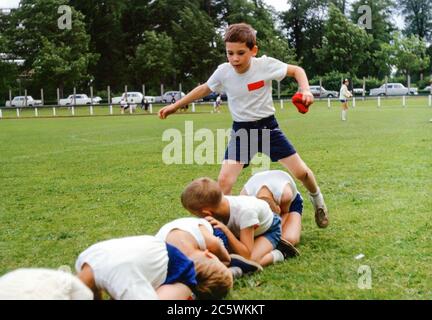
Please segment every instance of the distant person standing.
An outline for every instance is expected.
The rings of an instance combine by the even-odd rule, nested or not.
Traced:
[[[141,104],[141,108],[148,112],[150,104],[146,98],[144,97],[142,100]]]
[[[220,109],[222,101],[221,95],[218,95],[215,102],[215,111],[216,113],[220,113]]]
[[[349,80],[347,79],[345,79],[341,87],[339,97],[340,101],[342,104],[342,110],[341,117],[342,121],[346,121],[347,119],[348,103],[348,99],[353,96],[351,92],[348,90]]]

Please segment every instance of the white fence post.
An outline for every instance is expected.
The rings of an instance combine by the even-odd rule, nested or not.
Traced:
[[[18,107],[16,110],[17,117],[20,117],[20,112]]]
[[[377,103],[377,107],[381,107],[381,98],[382,97],[378,96]]]
[[[75,109],[73,105],[71,108],[72,117],[73,116],[75,116]]]
[[[38,117],[38,110],[39,109],[35,108],[35,116]]]
[[[280,102],[280,108],[283,109],[284,108],[283,99],[281,99]]]
[[[332,99],[328,98],[328,107],[330,110],[331,106],[331,100]]]
[[[432,107],[432,95],[429,95],[429,107]]]
[[[90,109],[90,115],[94,116],[93,115],[94,113],[93,112],[93,107],[91,104]]]
[[[56,114],[56,109],[57,108],[53,107],[53,115],[55,118]]]
[[[356,106],[356,99],[357,98],[353,97],[353,105],[352,105],[354,109]]]
[[[113,113],[113,107],[110,103],[109,109],[110,111],[110,115],[114,114]]]
[[[195,103],[192,103],[192,112],[194,113],[196,111],[195,107]]]
[[[406,107],[406,98],[405,94],[402,98],[402,103],[403,107]]]
[[[2,110],[0,107],[0,119],[3,117]]]
[[[151,103],[149,106],[149,111],[151,115],[153,112],[153,106]]]

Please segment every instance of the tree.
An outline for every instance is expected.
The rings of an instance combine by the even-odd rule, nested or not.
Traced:
[[[291,0],[291,7],[288,11],[281,13],[281,16],[283,31],[287,36],[289,44],[295,51],[297,61],[308,61],[304,65],[305,70],[309,73],[318,73],[321,68],[315,57],[314,49],[321,47],[324,34],[324,29],[325,21],[324,19],[326,3],[318,0]]]
[[[371,59],[369,59],[360,66],[358,76],[377,76],[378,78],[382,78],[390,73],[390,69],[388,67],[388,60],[382,48],[382,44],[389,43],[392,39],[392,35],[395,30],[393,22],[391,21],[394,8],[394,0],[359,0],[353,3],[352,8],[351,19],[353,23],[358,23],[359,19],[364,15],[364,11],[359,10],[360,7],[365,5],[370,7],[372,28],[366,28],[365,30],[373,39],[368,49],[368,52]]]
[[[135,84],[144,84],[151,89],[154,94],[158,91],[154,88],[159,88],[160,84],[166,81],[167,78],[171,77],[174,72],[173,60],[172,58],[174,50],[173,40],[164,33],[159,34],[154,31],[148,31],[144,33],[144,42],[137,47],[134,57],[130,57],[130,70],[134,77]]]
[[[421,39],[417,36],[412,35],[408,37],[403,37],[400,33],[396,33],[392,42],[390,51],[388,50],[391,54],[390,58],[392,63],[398,70],[398,72],[406,76],[416,73],[420,72],[426,68],[430,64],[430,59],[426,52],[427,48],[425,41]]]
[[[339,71],[343,73],[347,73],[356,74],[363,62],[370,58],[367,49],[372,41],[372,37],[359,27],[348,20],[335,5],[331,4],[329,9],[329,18],[326,23],[323,41],[323,46],[315,51],[318,61],[322,64],[324,73],[332,71]]]
[[[60,85],[70,84],[79,86],[89,76],[88,69],[92,62],[96,60],[97,56],[89,51],[89,37],[86,32],[82,14],[72,8],[72,29],[60,29],[58,23],[60,16],[58,12],[59,7],[69,2],[64,0],[22,0],[19,8],[13,11],[10,16],[11,22],[5,33],[9,50],[14,57],[24,59],[23,72],[27,74],[34,74],[36,81],[33,81],[33,85],[44,85],[56,83]],[[67,66],[55,67],[60,61]],[[49,68],[50,72],[43,70],[41,66]],[[70,72],[65,72],[65,69],[70,69]],[[62,50],[66,52],[55,52]],[[52,49],[52,53],[47,52]]]
[[[70,4],[84,15],[84,19],[86,30],[90,37],[90,50],[99,54],[100,57],[94,65],[90,66],[89,72],[95,77],[95,86],[102,89],[109,85],[115,88],[121,88],[128,81],[127,64],[126,56],[132,54],[135,50],[136,44],[130,49],[126,44],[126,37],[127,33],[123,28],[123,19],[128,5],[125,1],[111,0],[100,1],[98,0],[70,0]]]
[[[422,39],[426,40],[430,40],[432,35],[432,0],[398,0],[398,3],[402,9],[402,13],[404,14],[404,18],[407,26],[406,25],[405,33],[409,35],[416,35]]]

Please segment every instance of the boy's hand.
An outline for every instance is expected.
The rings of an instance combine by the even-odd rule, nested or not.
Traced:
[[[310,106],[305,104],[307,103],[304,103],[305,98],[303,94],[299,92],[297,92],[292,98],[292,102],[296,107],[300,113],[304,114],[308,112],[309,111],[308,106]]]
[[[226,235],[226,229],[227,229],[226,225],[221,222],[218,220],[210,216],[208,216],[204,218],[215,228],[219,229],[225,233]]]
[[[162,119],[166,119],[168,116],[169,115],[176,112],[177,110],[177,108],[172,104],[167,106],[166,106],[160,109],[158,113],[159,118]]]
[[[302,93],[303,96],[302,101],[304,105],[308,108],[310,105],[314,103],[314,97],[310,90],[304,90]]]

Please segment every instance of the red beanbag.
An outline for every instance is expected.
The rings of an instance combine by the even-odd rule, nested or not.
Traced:
[[[308,112],[309,110],[309,108],[304,105],[302,101],[303,97],[303,95],[299,92],[297,92],[292,98],[292,102],[296,107],[300,113],[304,114]]]

